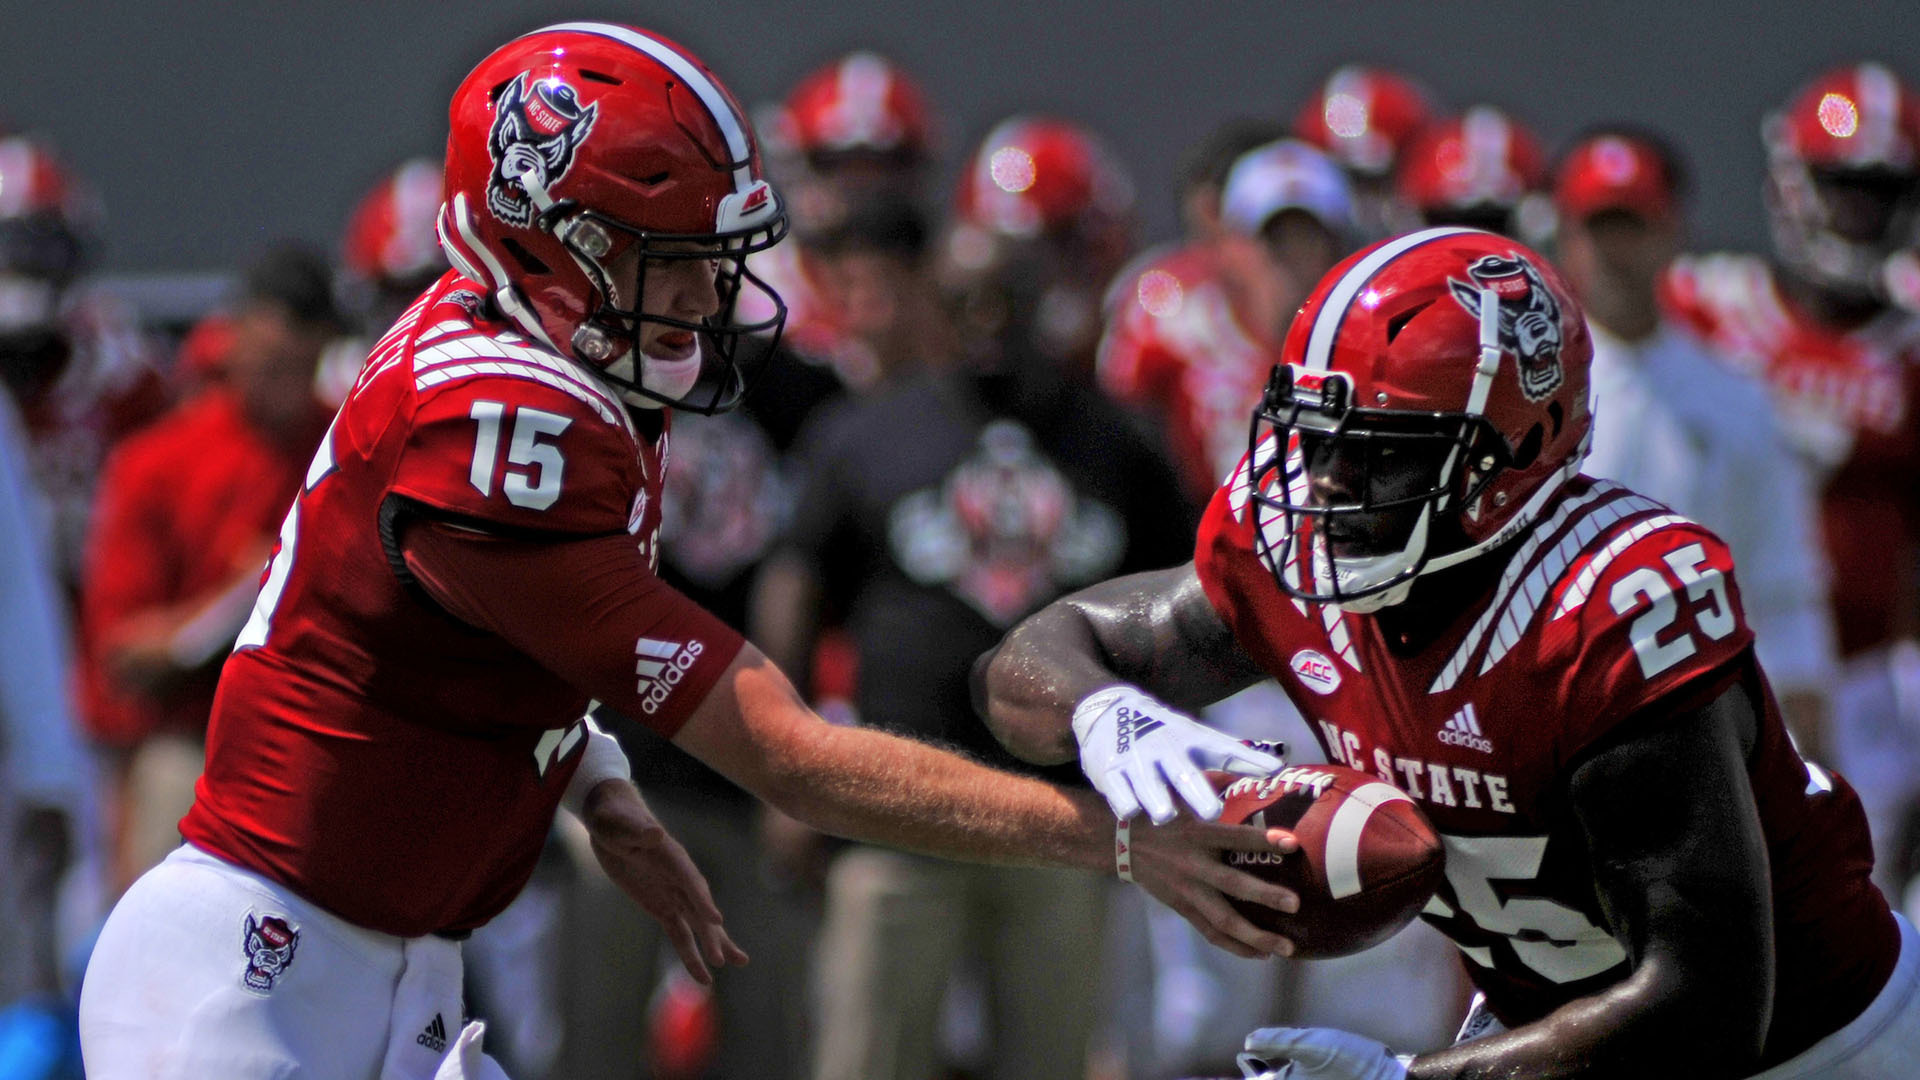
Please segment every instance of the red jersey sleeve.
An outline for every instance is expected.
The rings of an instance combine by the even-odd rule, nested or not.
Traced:
[[[391,491],[460,516],[502,526],[504,532],[585,535],[626,534],[636,494],[643,490],[637,443],[624,415],[609,400],[556,374],[547,382],[518,374],[465,379],[421,392],[410,433],[390,484]]]
[[[1264,561],[1254,549],[1248,457],[1244,457],[1224,485],[1218,488],[1203,514],[1196,541],[1194,563],[1197,576],[1210,603],[1245,651],[1273,671],[1282,671],[1267,629],[1290,614],[1275,607],[1293,603],[1275,584]]]
[[[669,737],[681,727],[738,654],[744,640],[722,622],[656,576],[632,538],[624,534],[558,542],[503,539],[439,523],[419,523],[405,532],[400,545],[409,573],[436,602],[460,620],[498,636],[580,690]]]
[[[1153,318],[1132,296],[1132,288],[1121,293],[1117,302],[1112,305],[1110,325],[1100,344],[1097,356],[1097,374],[1102,388],[1121,401],[1133,404],[1154,404],[1164,408],[1171,399],[1167,396],[1178,388],[1178,360],[1159,340]]]
[[[1735,664],[1751,647],[1753,636],[1743,612],[1728,549],[1717,537],[1688,521],[1644,532],[1632,528],[1596,553],[1565,581],[1553,618],[1572,621],[1571,636],[1561,638],[1572,651],[1565,669],[1563,754],[1569,757],[1598,740],[1622,721],[1665,700],[1709,690],[1711,681],[1737,671]]]

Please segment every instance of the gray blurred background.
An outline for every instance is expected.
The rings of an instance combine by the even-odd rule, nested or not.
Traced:
[[[1511,108],[1554,148],[1592,122],[1631,120],[1671,134],[1691,156],[1697,179],[1695,247],[1763,247],[1758,120],[1805,79],[1835,62],[1878,57],[1909,79],[1920,78],[1917,4],[1795,0],[1588,4],[1472,3],[1018,2],[838,0],[807,4],[738,0],[669,4],[495,0],[461,2],[196,3],[0,1],[0,125],[46,136],[99,191],[109,213],[105,270],[123,272],[208,271],[230,266],[270,238],[296,234],[332,247],[356,198],[402,155],[441,151],[446,99],[466,69],[508,36],[552,22],[589,16],[638,23],[675,37],[708,60],[748,106],[778,97],[802,75],[841,50],[864,45],[890,55],[921,80],[939,114],[947,169],[992,122],[1013,111],[1050,111],[1094,125],[1135,171],[1147,240],[1173,235],[1172,167],[1187,143],[1228,115],[1291,115],[1316,79],[1344,60],[1381,62],[1422,78],[1449,108],[1485,101]]]

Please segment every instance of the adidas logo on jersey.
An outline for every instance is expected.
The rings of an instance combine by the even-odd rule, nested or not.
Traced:
[[[704,644],[697,640],[681,643],[642,637],[636,643],[637,694],[641,697],[641,710],[649,715],[657,712],[704,651]]]
[[[1445,744],[1470,748],[1483,753],[1493,753],[1492,745],[1482,732],[1474,705],[1470,702],[1449,718],[1438,734],[1439,740]]]
[[[447,1034],[441,1013],[437,1013],[415,1040],[417,1044],[436,1054],[445,1053]]]

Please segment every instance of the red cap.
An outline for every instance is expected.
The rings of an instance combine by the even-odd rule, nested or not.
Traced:
[[[1674,183],[1662,154],[1645,140],[1622,134],[1601,134],[1581,141],[1567,154],[1560,165],[1555,184],[1555,204],[1563,219],[1580,220],[1608,210],[1623,210],[1648,219],[1670,217],[1677,211]]]

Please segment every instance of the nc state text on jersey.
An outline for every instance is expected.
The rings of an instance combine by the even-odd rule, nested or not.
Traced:
[[[1335,761],[1360,771],[1371,771],[1382,779],[1399,787],[1415,799],[1441,806],[1489,810],[1513,815],[1516,811],[1508,796],[1508,777],[1474,769],[1390,754],[1385,748],[1374,747],[1369,754],[1357,735],[1321,719],[1319,724],[1329,754]]]

